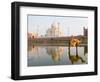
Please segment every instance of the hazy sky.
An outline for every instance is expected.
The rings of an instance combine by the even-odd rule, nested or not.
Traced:
[[[34,33],[38,32],[40,36],[41,35],[45,35],[46,34],[46,30],[49,28],[51,28],[51,24],[55,21],[59,22],[60,23],[60,27],[61,31],[65,34],[64,35],[68,36],[66,35],[70,36],[68,35],[82,35],[83,33],[83,27],[86,27],[87,29],[88,25],[88,18],[86,17],[77,17],[71,16],[73,17],[69,16],[50,16],[36,15],[28,15],[27,19],[28,17],[28,32],[36,32]]]

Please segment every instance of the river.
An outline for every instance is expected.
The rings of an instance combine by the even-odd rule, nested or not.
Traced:
[[[88,63],[88,59],[87,46],[79,47],[78,48],[78,54],[76,54],[76,47],[70,47],[70,50],[68,46],[29,46],[28,49],[28,53],[27,58],[28,64],[27,62],[28,67],[33,66],[46,66],[61,65],[75,65],[82,64],[86,64]]]

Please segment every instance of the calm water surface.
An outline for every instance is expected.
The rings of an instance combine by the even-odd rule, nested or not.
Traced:
[[[28,49],[28,66],[41,66],[56,65],[70,65],[74,64],[72,65],[77,64],[86,64],[88,63],[87,61],[88,59],[87,56],[88,58],[87,54],[88,56],[87,52],[87,48],[86,46],[82,47],[78,47],[78,54],[76,54],[76,49],[75,47],[71,47],[69,51],[69,49],[68,46],[29,46]]]

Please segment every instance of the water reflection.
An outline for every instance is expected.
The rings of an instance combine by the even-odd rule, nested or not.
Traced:
[[[31,46],[28,46],[28,51],[29,53],[33,53],[35,56],[34,52],[38,52],[38,46],[33,46],[35,45]]]
[[[73,55],[69,53],[71,52],[70,47],[69,45],[68,50],[69,60],[70,60],[72,64],[73,64],[79,61],[80,59],[82,63],[86,63],[86,62],[78,53],[77,46],[76,49],[76,54]],[[87,53],[87,49],[86,51],[87,47],[88,46],[84,46],[84,55]]]
[[[88,46],[84,46],[84,54],[85,56],[88,52]]]
[[[62,47],[52,47],[54,48],[50,47],[48,48],[46,48],[46,50],[49,56],[50,55],[51,56],[53,61],[60,61],[60,56],[63,54],[64,50]]]
[[[28,46],[28,66],[40,66],[55,65],[64,65],[79,64],[87,64],[87,46],[79,47],[78,48],[78,53],[77,55],[75,47],[70,47],[70,48],[67,46],[36,46],[32,45],[34,46]]]

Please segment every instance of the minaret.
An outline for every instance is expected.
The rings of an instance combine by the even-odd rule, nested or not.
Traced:
[[[60,28],[59,30],[60,26],[60,23],[58,21],[58,36],[60,36]]]
[[[37,36],[38,38],[39,29],[39,25],[37,25]]]
[[[70,28],[68,26],[68,30],[67,28],[68,32],[67,36],[70,36]]]

